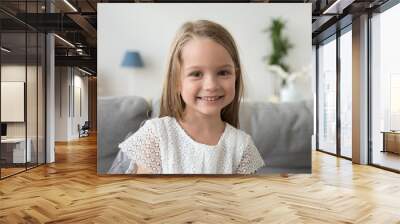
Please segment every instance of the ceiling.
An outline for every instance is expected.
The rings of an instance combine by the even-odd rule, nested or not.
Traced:
[[[47,32],[55,32],[60,38],[55,38],[56,56],[56,65],[65,65],[86,67],[92,71],[96,72],[97,36],[97,3],[151,3],[190,2],[181,0],[83,0],[47,0],[47,10],[45,0],[29,0],[25,1],[11,0],[1,0],[0,5],[0,23],[2,32],[7,34],[1,38],[9,38],[1,42],[7,41],[13,48],[23,50],[20,46],[24,46],[25,40],[22,36],[21,32],[25,32],[25,27],[32,31]],[[346,17],[351,24],[351,17],[367,10],[375,8],[389,0],[340,0],[339,4],[335,4],[335,0],[256,0],[247,1],[231,0],[204,0],[199,2],[235,2],[239,3],[248,2],[259,3],[263,2],[276,3],[312,3],[312,21],[313,43],[317,42],[335,31],[332,27],[334,27],[337,21]],[[27,51],[30,52],[37,46],[33,43],[28,45]],[[74,47],[62,40],[63,39],[74,45]],[[48,13],[51,7],[53,13]],[[345,21],[342,26],[346,25]]]

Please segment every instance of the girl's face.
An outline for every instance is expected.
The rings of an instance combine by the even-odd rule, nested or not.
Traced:
[[[216,116],[220,116],[221,110],[233,101],[235,94],[235,82],[236,78],[234,62],[225,48],[216,42],[209,38],[194,38],[186,43],[181,52],[182,64],[180,89],[182,98],[186,105],[185,113],[195,113],[199,115]]]

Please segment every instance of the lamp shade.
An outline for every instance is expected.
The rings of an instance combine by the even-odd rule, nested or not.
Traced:
[[[123,67],[128,67],[139,68],[143,67],[143,62],[141,58],[140,53],[135,51],[128,51],[127,53],[126,51],[122,64]]]

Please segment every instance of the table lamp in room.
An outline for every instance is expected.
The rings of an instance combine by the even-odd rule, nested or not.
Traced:
[[[144,65],[141,57],[139,52],[135,51],[128,51],[127,53],[126,51],[122,64],[123,67],[137,68],[141,68],[145,66]]]

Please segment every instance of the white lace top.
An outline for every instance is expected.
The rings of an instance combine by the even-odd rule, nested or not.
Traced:
[[[137,168],[136,164],[139,164],[148,170],[155,174],[248,174],[253,173],[259,168],[264,166],[264,162],[253,142],[250,136],[244,132],[226,123],[225,129],[217,145],[209,145],[198,143],[189,136],[180,125],[175,118],[169,117],[155,118],[147,121],[138,131],[121,143],[119,145],[120,150],[111,167],[109,173],[135,173]]]

